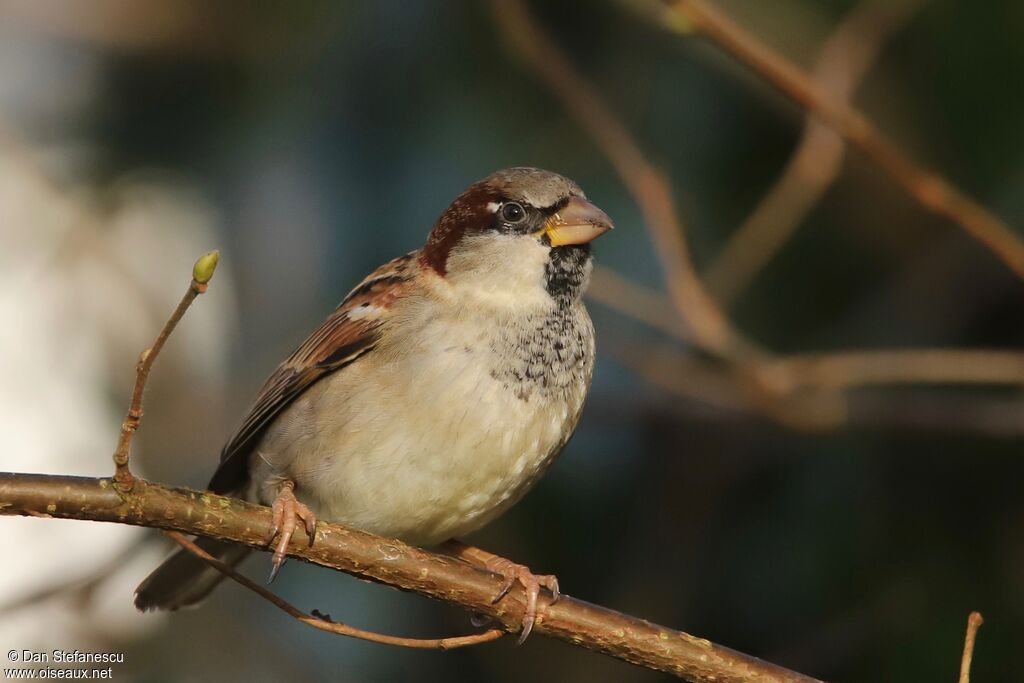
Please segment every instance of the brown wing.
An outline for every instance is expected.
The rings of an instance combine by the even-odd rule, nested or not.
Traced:
[[[248,456],[266,429],[283,409],[318,380],[351,364],[374,347],[379,339],[381,327],[389,316],[388,312],[394,301],[403,295],[411,278],[417,252],[413,252],[383,265],[354,288],[337,308],[266,381],[240,427],[223,449],[220,464],[208,486],[209,490],[219,493],[239,492],[247,480]],[[361,309],[375,307],[372,315],[361,314]]]

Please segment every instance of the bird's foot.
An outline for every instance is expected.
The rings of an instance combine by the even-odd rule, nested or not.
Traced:
[[[560,596],[558,580],[554,575],[536,575],[527,567],[481,549],[468,545],[456,540],[451,540],[441,546],[444,551],[477,566],[501,575],[506,578],[506,582],[493,600],[495,604],[507,596],[517,582],[523,586],[526,599],[526,604],[518,643],[522,644],[530,634],[539,613],[538,600],[541,588],[545,588],[551,592],[552,598],[549,604],[557,602]]]
[[[265,544],[269,546],[277,539],[272,559],[272,567],[269,578],[268,583],[274,580],[286,560],[287,548],[298,525],[298,520],[302,520],[308,539],[309,545],[312,546],[315,539],[317,520],[316,516],[310,508],[298,501],[294,494],[294,482],[286,479],[282,482],[272,506],[273,514],[272,529]]]
[[[517,643],[522,644],[530,634],[535,623],[538,612],[538,598],[542,587],[548,589],[552,593],[552,598],[549,604],[553,604],[559,600],[560,594],[557,577],[553,575],[539,575],[532,573],[527,566],[515,563],[507,559],[496,556],[485,562],[485,568],[506,577],[506,583],[492,602],[496,603],[505,597],[517,583],[522,584],[526,598],[526,608],[523,616],[521,632]]]

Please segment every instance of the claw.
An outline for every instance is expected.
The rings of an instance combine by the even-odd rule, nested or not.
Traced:
[[[318,519],[310,511],[310,514],[302,518],[304,526],[308,539],[308,547],[312,547],[316,539],[316,532],[318,523]]]
[[[508,595],[517,582],[523,586],[526,598],[526,609],[524,613],[521,631],[516,644],[523,644],[532,631],[538,612],[538,599],[541,587],[547,588],[552,594],[551,604],[557,601],[560,596],[557,578],[552,575],[534,575],[527,566],[516,564],[504,558],[496,558],[486,563],[487,568],[506,577],[507,582],[492,602],[496,603]]]
[[[281,484],[277,495],[272,506],[273,513],[272,530],[266,541],[268,547],[277,539],[272,559],[272,567],[268,580],[268,584],[273,582],[286,560],[287,550],[292,537],[297,526],[297,520],[301,520],[309,539],[309,546],[314,544],[317,521],[316,515],[305,505],[297,500],[294,494],[294,482],[285,479]]]
[[[552,594],[552,598],[549,604],[555,604],[560,600],[561,596],[557,577],[553,575],[549,575],[541,577],[542,583]]]
[[[542,587],[548,589],[553,597],[548,604],[556,603],[560,597],[558,578],[552,575],[534,575],[528,567],[514,563],[509,560],[472,546],[467,545],[455,539],[451,539],[441,546],[443,551],[475,566],[480,567],[503,576],[506,580],[498,594],[492,599],[492,604],[500,601],[508,595],[517,583],[523,586],[526,599],[526,608],[524,612],[518,644],[523,643],[530,634],[538,616],[538,598]]]
[[[499,593],[492,599],[491,604],[495,604],[499,602],[510,593],[516,582],[516,576],[510,576]]]
[[[268,585],[272,583],[275,579],[286,560],[284,558],[279,562],[275,558],[272,562],[272,566],[267,582]]]

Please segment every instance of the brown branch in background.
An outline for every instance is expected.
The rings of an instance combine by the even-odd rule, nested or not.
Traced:
[[[722,307],[727,309],[738,296],[791,237],[804,218],[839,176],[845,154],[845,144],[840,136],[811,113],[807,116],[800,141],[782,173],[754,210],[734,233],[718,257],[703,273],[708,287]],[[849,13],[825,41],[813,71],[813,78],[819,86],[838,102],[847,103],[878,57],[886,41],[906,23],[923,5],[926,0],[865,0]]]
[[[715,363],[681,352],[677,348],[666,345],[647,344],[641,345],[634,343],[611,345],[610,350],[620,362],[651,384],[679,396],[696,400],[719,409],[752,413],[769,418],[787,427],[803,431],[833,429],[846,424],[848,413],[844,393],[833,390],[796,391],[780,382],[768,383],[755,374],[760,365],[740,367],[722,363]]]
[[[657,330],[664,332],[674,339],[686,342],[693,342],[693,336],[685,321],[674,312],[671,304],[662,293],[634,282],[608,267],[594,263],[591,279],[587,294],[589,299],[627,315],[631,318]]]
[[[981,434],[991,438],[1018,439],[1024,436],[1024,422],[1020,419],[1024,411],[1024,400],[1019,397],[968,395],[914,391],[894,395],[889,392],[862,390],[849,397],[847,405],[847,424],[893,429],[926,431],[932,434],[953,433],[966,433]]]
[[[913,385],[1007,385],[1024,387],[1024,352],[1009,350],[920,348],[912,349],[846,350],[765,357],[751,363],[738,365],[701,359],[668,344],[637,344],[634,339],[612,338],[604,346],[616,359],[650,383],[672,393],[729,411],[754,412],[792,427],[820,429],[850,424],[965,429],[999,436],[1020,435],[1019,404],[1015,401],[986,402],[984,409],[970,410],[970,402],[958,401],[950,396],[938,397],[919,407],[879,396],[859,397],[856,405],[849,405],[843,391],[860,386]],[[663,314],[672,306],[664,295],[605,268],[595,271],[598,292],[590,298],[678,340],[687,341],[687,332],[674,317]]]
[[[782,357],[762,364],[752,371],[760,380],[773,387],[774,392],[784,394],[802,387],[812,387],[822,389],[841,389],[868,384],[982,384],[1024,386],[1024,352],[980,349],[935,349],[873,350],[799,354]]]
[[[130,491],[134,484],[134,478],[129,468],[130,452],[133,435],[139,426],[142,415],[142,399],[149,373],[159,353],[170,335],[191,304],[199,294],[205,292],[216,268],[219,258],[219,251],[212,251],[198,258],[193,267],[193,276],[187,291],[151,346],[142,352],[136,367],[136,377],[128,411],[122,425],[116,449],[113,456],[115,467],[114,481],[119,489],[124,492]]]
[[[1007,385],[1024,387],[1024,350],[918,348],[813,352],[765,357],[751,364],[729,369],[688,358],[684,352],[665,346],[660,349],[611,344],[611,349],[623,361],[646,377],[662,376],[662,386],[695,398],[706,397],[699,385],[707,384],[719,398],[708,401],[715,405],[736,408],[738,392],[746,377],[761,384],[775,397],[782,397],[800,388],[838,390],[864,385],[907,384]],[[631,281],[605,267],[600,273],[600,294],[591,298],[676,339],[686,340],[686,332],[673,319],[656,313],[671,306],[662,293]],[[666,376],[667,362],[674,362],[682,371],[678,381]]]
[[[646,159],[631,135],[532,17],[522,0],[495,0],[492,4],[498,25],[513,48],[607,156],[639,204],[665,270],[670,301],[688,325],[683,330],[657,311],[668,309],[669,300],[659,305],[661,295],[603,269],[597,276],[596,300],[680,339],[692,340],[726,360],[731,367],[716,367],[704,362],[685,361],[679,351],[618,356],[648,379],[671,390],[725,408],[745,407],[797,429],[836,428],[846,423],[849,412],[843,388],[864,384],[901,383],[1024,383],[1012,357],[996,356],[991,352],[933,350],[880,352],[847,352],[776,358],[739,336],[724,313],[707,294],[689,258],[684,227],[678,217],[667,182]],[[868,54],[861,54],[849,70],[851,80],[867,68]],[[772,61],[799,75],[800,71],[762,47]],[[1008,361],[1015,369],[1010,378],[1000,375]],[[890,8],[889,29],[902,16]],[[907,14],[921,0],[905,0]],[[864,28],[848,28],[848,32],[862,33]],[[869,23],[869,18],[858,18],[856,24]]]
[[[31,474],[0,473],[0,514],[113,522],[175,531],[239,543],[263,551],[272,522],[270,509],[206,492],[168,488],[138,478],[131,492],[120,492],[112,480]],[[553,604],[544,596],[534,632],[602,653],[636,665],[662,671],[698,683],[816,683],[814,679],[675,630],[565,596]],[[516,631],[521,624],[526,601],[521,588],[515,588],[497,604],[492,601],[504,586],[504,578],[456,559],[412,547],[400,542],[322,521],[313,547],[297,541],[288,548],[291,556],[366,579],[435,598],[493,619],[506,631]]]
[[[756,410],[788,426],[799,429],[833,429],[856,422],[895,425],[902,417],[908,426],[925,415],[925,407],[896,401],[871,402],[863,397],[854,403],[848,390],[860,387],[888,385],[996,385],[1024,386],[1024,352],[980,349],[902,349],[799,354],[771,360],[749,369],[751,377],[760,385],[758,390],[749,394],[749,401]],[[997,417],[976,409],[955,415],[958,424],[969,424],[976,430],[991,434],[1005,432],[1005,422],[996,425]],[[879,412],[871,408],[885,404],[887,414]]]
[[[211,555],[177,531],[166,531],[165,534],[187,550],[229,578],[255,593],[299,621],[315,628],[336,634],[377,643],[395,646],[424,649],[452,649],[489,642],[502,637],[505,633],[502,629],[494,628],[482,633],[468,636],[434,639],[423,639],[394,637],[360,629],[331,620],[326,616],[314,611],[314,614],[307,614]]]
[[[510,47],[549,89],[581,127],[587,131],[611,162],[621,179],[640,207],[664,271],[666,286],[675,308],[692,330],[694,341],[708,351],[724,357],[759,356],[759,351],[737,331],[707,293],[694,268],[685,239],[685,227],[679,217],[667,178],[647,161],[629,132],[606,105],[595,89],[580,76],[565,56],[532,16],[523,0],[491,0],[497,24]]]
[[[648,382],[671,393],[724,410],[761,415],[789,427],[804,430],[834,429],[841,426],[856,425],[953,430],[968,430],[1001,437],[1021,435],[1021,399],[967,399],[957,394],[920,394],[910,401],[876,392],[851,394],[850,389],[899,385],[940,386],[975,386],[980,385],[1024,387],[1024,352],[980,349],[915,349],[844,351],[783,356],[741,367],[694,357],[667,343],[642,345],[629,338],[611,339],[604,346],[615,358]]]
[[[833,97],[810,76],[704,0],[663,0],[667,3],[662,18],[665,26],[674,31],[685,25],[712,40],[740,61],[747,65],[801,106],[813,112],[871,159],[910,194],[924,208],[952,221],[988,248],[1018,276],[1024,278],[1024,243],[1003,221],[937,174],[921,167],[875,127],[861,112]]]
[[[969,615],[961,663],[959,679],[959,683],[969,683],[970,679],[970,671],[977,632],[979,628],[984,622],[982,615],[978,612],[973,612]]]
[[[710,362],[695,355],[681,352],[676,347],[663,344],[638,344],[635,339],[620,336],[604,339],[603,348],[627,368],[652,385],[664,389],[677,396],[695,400],[712,407],[731,411],[746,412],[753,408],[743,394],[735,372],[728,365]]]

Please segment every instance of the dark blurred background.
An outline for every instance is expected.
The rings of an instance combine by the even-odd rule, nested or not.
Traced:
[[[135,289],[155,292],[137,305],[137,336],[95,342],[93,387],[99,447],[55,470],[105,475],[137,353],[183,288],[194,256],[220,247],[224,269],[183,324],[178,356],[154,374],[137,460],[149,478],[203,487],[221,448],[266,375],[367,271],[421,244],[434,219],[464,186],[501,166],[538,165],[573,177],[618,225],[596,248],[598,262],[637,284],[661,290],[662,274],[636,204],[592,140],[510,51],[486,2],[203,2],[199,0],[96,0],[87,4],[21,0],[0,5],[0,186],[16,182],[40,192],[0,190],[8,208],[0,232],[8,276],[28,260],[37,265],[6,291],[15,321],[41,306],[37,288],[69,267],[135,273],[97,291],[84,280],[69,284],[79,295],[118,310]],[[1021,494],[1024,369],[1018,383],[876,387],[843,392],[849,410],[835,424],[802,425],[753,408],[701,400],[701,380],[680,370],[681,392],[650,384],[635,372],[637,356],[650,347],[718,368],[700,352],[599,303],[591,304],[600,349],[594,387],[578,433],[548,477],[509,514],[469,540],[558,578],[568,594],[683,630],[823,679],[841,681],[951,681],[956,677],[967,614],[976,609],[985,615],[973,669],[976,681],[1013,681],[1024,624],[1024,504]],[[920,347],[1018,348],[1024,332],[1024,286],[1003,264],[954,225],[926,212],[856,151],[847,153],[835,181],[782,249],[729,304],[735,326],[776,353]],[[804,127],[804,113],[705,39],[665,31],[633,2],[533,2],[535,16],[633,133],[650,160],[670,177],[697,268],[707,270],[786,165]],[[331,636],[300,625],[236,586],[224,585],[203,608],[167,616],[128,615],[131,586],[158,561],[154,553],[113,590],[109,623],[99,616],[66,632],[40,628],[33,643],[63,648],[78,640],[128,653],[114,677],[134,681],[659,680],[666,677],[536,636],[520,649],[505,642],[446,653],[399,650]],[[1024,3],[929,0],[899,20],[854,101],[914,158],[938,170],[1018,230],[1024,229]],[[291,561],[273,587],[289,600],[358,626],[405,635],[439,636],[472,630],[466,613]],[[717,4],[784,54],[811,70],[821,45],[859,3],[846,0],[723,0]],[[76,573],[79,561],[35,555],[30,574],[56,585]],[[41,545],[86,523],[30,521]],[[39,325],[31,333],[80,350],[79,331]],[[126,188],[141,187],[139,215],[124,221]],[[18,608],[22,619],[44,614],[45,596]],[[0,468],[39,470],[49,447],[37,459]],[[17,403],[30,413],[46,411],[20,392]],[[104,558],[110,550],[94,543],[81,557]],[[6,603],[22,588],[12,580],[2,584]],[[252,575],[264,575],[263,555],[246,565]]]

